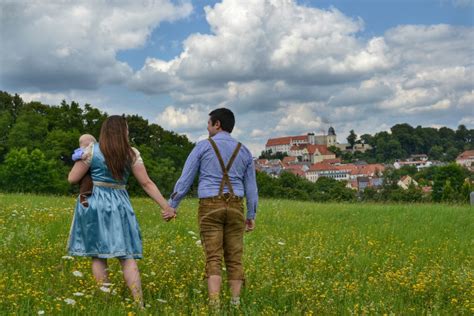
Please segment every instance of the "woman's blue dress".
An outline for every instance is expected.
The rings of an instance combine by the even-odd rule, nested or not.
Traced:
[[[125,188],[129,173],[125,174],[125,180],[121,182],[114,179],[108,169],[98,144],[93,144],[91,148],[90,172],[94,185],[92,194],[88,199],[89,206],[85,207],[77,200],[68,243],[68,253],[73,256],[86,256],[100,258],[109,258],[116,257],[121,259],[142,258],[142,242],[140,229],[127,192]],[[135,153],[140,154],[134,149]]]

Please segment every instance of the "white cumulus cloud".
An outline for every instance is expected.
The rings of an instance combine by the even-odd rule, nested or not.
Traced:
[[[0,34],[3,42],[0,48],[0,73],[3,84],[13,88],[38,88],[44,90],[95,89],[104,84],[122,83],[134,73],[128,64],[117,60],[116,53],[121,50],[143,47],[152,30],[163,21],[171,21],[188,16],[193,9],[190,3],[173,4],[170,0],[142,1],[100,1],[82,0],[78,1],[1,1],[0,6]]]

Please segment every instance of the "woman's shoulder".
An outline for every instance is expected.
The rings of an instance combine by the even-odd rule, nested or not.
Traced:
[[[91,164],[94,153],[94,148],[97,143],[93,142],[92,142],[84,149],[82,157],[83,162],[84,162],[88,165],[90,165]]]
[[[133,164],[131,165],[139,164],[143,164],[143,160],[140,153],[138,149],[134,147],[131,147],[133,152],[134,152],[135,157],[134,158]]]

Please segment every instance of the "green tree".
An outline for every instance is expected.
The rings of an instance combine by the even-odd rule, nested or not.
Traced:
[[[323,202],[328,201],[350,201],[355,200],[356,194],[353,190],[345,187],[346,183],[343,181],[339,181],[326,177],[319,177],[315,184],[314,189],[312,193],[312,200]]]
[[[25,147],[29,150],[42,147],[45,138],[48,132],[48,121],[46,117],[32,111],[25,111],[20,113],[8,136],[8,144],[9,148],[21,148]]]
[[[360,136],[360,137],[364,144],[367,144],[373,147],[376,145],[375,140],[375,139],[372,135],[368,134],[364,134]]]
[[[74,149],[80,146],[78,141],[80,136],[81,135],[79,131],[74,129],[67,131],[56,129],[48,133],[44,141],[44,153],[48,159],[56,159],[54,160],[62,159],[68,162],[71,155],[73,150]]]
[[[376,150],[377,160],[381,162],[393,161],[397,159],[405,158],[406,154],[403,150],[398,140],[391,138],[393,137],[387,136],[389,137],[379,137],[377,140],[377,145]]]
[[[3,159],[4,154],[5,155],[8,150],[8,134],[13,124],[13,118],[9,111],[8,111],[2,110],[4,111],[0,111],[0,163]]]
[[[49,119],[48,120],[49,125],[48,128],[49,130],[58,129],[66,131],[73,129],[80,131],[80,133],[89,132],[84,130],[84,124],[83,111],[79,104],[73,101],[69,105],[64,99],[59,106],[54,106],[50,107],[46,106],[46,112]]]
[[[130,115],[126,117],[129,130],[129,137],[135,144],[140,145],[149,143],[149,139],[151,135],[149,127],[148,121],[137,115]]]
[[[348,137],[347,138],[348,143],[350,144],[351,148],[353,148],[356,142],[357,136],[354,131],[355,130],[350,130],[350,133]]]
[[[452,186],[451,187],[451,183],[448,179],[445,183],[445,184],[442,191],[441,201],[446,202],[453,202],[457,200],[457,197],[455,192]]]
[[[0,112],[6,111],[10,114],[13,119],[13,121],[15,121],[24,104],[22,99],[21,98],[17,93],[13,96],[12,96],[6,92],[2,91],[0,91]]]
[[[340,148],[335,146],[330,146],[329,145],[328,150],[334,153],[338,158],[342,156],[342,152]]]
[[[447,162],[453,162],[461,152],[461,151],[454,147],[449,147],[446,152],[444,156],[443,160]]]
[[[25,192],[46,193],[65,194],[68,190],[69,186],[66,180],[58,172],[58,165],[53,161],[47,160],[44,154],[39,149],[35,149],[30,152],[25,148],[20,149],[13,149],[7,154],[5,160],[0,169],[0,186],[2,191],[11,192]]]
[[[429,154],[430,159],[435,160],[441,160],[443,157],[444,150],[442,146],[436,145],[435,145],[430,149]]]
[[[276,180],[264,172],[257,172],[256,175],[257,184],[259,193],[259,196],[264,197],[274,197],[277,185]]]
[[[107,117],[107,113],[104,113],[97,109],[92,107],[90,104],[85,104],[83,114],[84,132],[93,135],[98,139],[100,134],[100,129],[103,123]]]
[[[470,200],[470,194],[473,190],[474,189],[472,185],[468,179],[466,182],[465,180],[461,188],[460,195],[460,200],[463,202],[469,202]]]
[[[415,129],[410,125],[405,123],[403,124],[397,124],[392,127],[391,130],[393,138],[397,140],[400,144],[401,148],[409,155],[413,154],[422,153],[423,143],[422,139],[415,133]]]
[[[286,153],[279,152],[273,153],[271,149],[267,150],[262,151],[260,157],[259,155],[259,159],[270,159],[268,160],[277,159],[282,160],[283,158],[288,156],[289,155],[285,152]]]
[[[454,163],[452,163],[446,166],[438,167],[434,176],[434,182],[433,186],[432,197],[433,201],[439,202],[443,200],[443,196],[445,189],[446,183],[449,181],[448,191],[451,187],[454,192],[458,192],[460,191],[465,179],[469,176],[469,172],[465,169]],[[446,198],[450,196],[451,195],[446,195]]]
[[[413,184],[411,182],[405,194],[405,201],[408,202],[412,203],[413,202],[421,202],[423,197],[423,193],[421,189]]]

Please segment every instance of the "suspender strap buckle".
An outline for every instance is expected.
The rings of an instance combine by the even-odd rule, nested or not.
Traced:
[[[222,195],[223,199],[228,203],[234,196],[234,195],[229,193],[225,193],[223,194]]]

